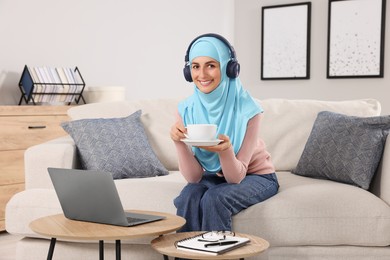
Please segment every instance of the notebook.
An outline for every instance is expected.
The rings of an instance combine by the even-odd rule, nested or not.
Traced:
[[[181,240],[177,241],[175,244],[177,249],[182,250],[202,253],[214,255],[222,254],[237,248],[241,247],[250,242],[250,239],[248,238],[236,236],[226,236],[226,238],[222,240],[216,241],[212,241],[204,240],[203,237],[206,236],[208,232],[202,234]]]
[[[125,212],[122,205],[113,179],[110,173],[92,170],[83,170],[54,168],[48,168],[48,171],[64,214],[67,219],[77,220],[121,226],[132,226],[160,220],[166,218],[163,216],[158,216],[154,215]]]

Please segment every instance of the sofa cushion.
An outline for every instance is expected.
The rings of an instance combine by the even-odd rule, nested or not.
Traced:
[[[174,144],[170,137],[170,127],[175,121],[175,116],[177,109],[177,105],[181,98],[171,99],[164,98],[166,99],[150,99],[116,102],[111,102],[95,103],[72,107],[68,111],[68,115],[74,120],[93,118],[101,118],[124,117],[138,110],[142,110],[141,121],[144,125],[146,134],[154,152],[165,168],[171,171],[178,170],[178,160]]]
[[[348,115],[365,117],[372,116],[379,116],[381,109],[380,103],[378,101],[371,99],[340,101],[301,100],[273,99],[267,99],[263,100],[258,100],[264,109],[263,118],[261,123],[259,135],[263,138],[272,157],[273,162],[277,171],[290,171],[296,167],[304,148],[306,142],[309,136],[314,122],[319,112],[324,111],[330,111]]]
[[[120,118],[92,119],[85,119],[66,122],[61,126],[69,133],[76,143],[77,149],[80,156],[81,165],[84,169],[91,170],[100,170],[112,173],[114,179],[141,177],[150,177],[169,174],[155,155],[149,143],[143,126],[140,120],[141,109],[129,116]]]
[[[281,246],[320,245],[326,246],[337,245],[378,246],[390,246],[390,208],[386,203],[371,193],[355,186],[327,180],[310,178],[293,174],[289,172],[277,172],[280,188],[278,194],[263,202],[250,207],[233,217],[234,231],[258,235],[269,241],[272,247]]]
[[[296,168],[292,171],[297,174],[309,177],[329,179],[358,186],[364,189],[368,189],[382,156],[384,146],[390,126],[390,116],[370,117],[357,117],[325,111],[319,113],[313,126],[312,130],[301,157]]]

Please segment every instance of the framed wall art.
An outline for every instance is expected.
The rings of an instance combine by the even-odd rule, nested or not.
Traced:
[[[267,80],[296,79],[310,79],[310,38],[311,16],[311,2],[296,3],[283,5],[266,6],[262,7],[261,47],[261,80]]]
[[[383,77],[384,67],[384,40],[385,10],[386,0],[329,0],[328,17],[328,42],[327,65],[327,78],[350,78],[373,77]]]

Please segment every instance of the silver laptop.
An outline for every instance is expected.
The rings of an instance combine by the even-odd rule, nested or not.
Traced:
[[[70,219],[84,221],[122,226],[132,226],[164,219],[166,217],[151,215],[125,212],[122,205],[115,185],[111,174],[106,172],[87,170],[66,169],[58,168],[47,168],[65,216]]]

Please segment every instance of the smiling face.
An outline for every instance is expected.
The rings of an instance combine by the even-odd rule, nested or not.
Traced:
[[[217,88],[221,81],[221,76],[220,63],[214,59],[209,57],[201,56],[202,57],[197,57],[192,60],[191,69],[191,73],[193,81],[199,90],[204,93],[207,94],[211,92]]]

